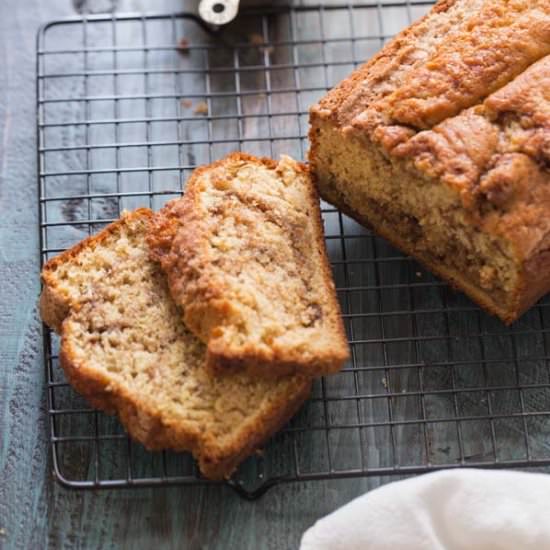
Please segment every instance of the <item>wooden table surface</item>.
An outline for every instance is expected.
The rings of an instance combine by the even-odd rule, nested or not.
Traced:
[[[0,190],[0,369],[0,548],[155,548],[252,548],[297,548],[302,532],[319,518],[384,480],[380,479],[301,483],[275,487],[257,502],[247,502],[225,487],[122,490],[95,492],[77,492],[64,489],[53,480],[46,419],[45,384],[41,350],[41,327],[38,317],[39,270],[37,218],[35,102],[35,37],[38,26],[46,21],[73,14],[87,4],[81,0],[1,0],[0,7]],[[167,11],[182,8],[177,0],[153,1],[139,0],[117,1],[88,1],[90,11],[108,10],[114,5],[119,11]]]
[[[397,477],[322,481],[281,485],[271,489],[259,500],[249,503],[225,486],[85,492],[66,490],[54,481],[50,454],[41,332],[37,308],[39,285],[35,72],[36,64],[36,33],[40,24],[81,11],[172,12],[187,8],[184,0],[0,0],[0,300],[0,548],[94,548],[297,549],[302,532],[320,518],[364,492]],[[367,445],[371,464],[404,464],[409,457],[419,464],[479,464],[531,459],[550,460],[550,334],[550,308],[533,309],[510,332],[488,316],[478,317],[479,312],[457,294],[452,302],[469,310],[469,315],[435,316],[430,312],[441,308],[439,293],[423,293],[421,283],[416,298],[427,313],[416,328],[428,338],[410,349],[398,341],[387,358],[381,343],[358,351],[358,362],[376,367],[364,374],[369,394],[385,399],[376,402],[384,406],[388,392],[398,396],[394,401],[394,419],[412,419],[413,425],[397,427],[398,445],[391,458],[388,432],[381,432]],[[383,270],[387,282],[406,283],[417,268],[404,265]],[[391,315],[381,324],[388,334],[401,334],[410,315]],[[397,292],[388,294],[384,302],[390,312],[402,309],[403,284],[396,284]],[[340,455],[346,455],[352,442],[357,455],[357,444],[345,436],[335,442]],[[391,414],[381,410],[370,400],[368,413],[387,423]],[[362,258],[368,253],[360,239],[351,239],[350,250]],[[253,104],[243,134],[256,132]],[[360,285],[368,276],[358,262],[352,275]],[[348,305],[348,312],[363,311],[375,306],[360,302]],[[403,25],[390,15],[387,33],[394,33]],[[381,369],[391,360],[399,367],[388,376]],[[412,352],[420,368],[403,368]],[[418,399],[422,385],[432,390],[425,402]],[[418,432],[426,420],[439,420],[424,428],[424,446]],[[283,116],[274,129],[284,135],[286,122]],[[453,335],[452,341],[445,338],[430,343],[430,335]],[[344,422],[357,422],[338,404]],[[340,391],[337,375],[327,384]],[[461,369],[447,368],[460,358],[463,362]],[[419,17],[422,7],[416,6],[409,15]],[[447,364],[436,366],[446,353]],[[379,47],[369,42],[356,47]],[[332,240],[332,247],[339,246],[341,240]],[[364,59],[373,53],[360,51]],[[289,147],[284,140],[275,146]],[[217,108],[227,109],[222,100]],[[244,85],[256,85],[243,78]],[[481,369],[479,357],[486,357]],[[284,88],[288,83],[274,82]],[[521,381],[526,388],[515,387]]]

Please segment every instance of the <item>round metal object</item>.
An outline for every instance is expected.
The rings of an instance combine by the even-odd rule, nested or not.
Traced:
[[[199,14],[204,21],[212,25],[225,25],[234,19],[238,12],[239,4],[239,0],[201,0],[198,8]]]

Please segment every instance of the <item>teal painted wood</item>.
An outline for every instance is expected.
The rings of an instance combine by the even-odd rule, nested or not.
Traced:
[[[185,8],[183,0],[72,0],[25,0],[1,0],[0,6],[0,405],[0,548],[104,548],[279,549],[296,548],[302,532],[316,520],[368,489],[397,478],[302,483],[279,486],[271,490],[260,500],[252,503],[243,500],[226,487],[153,489],[94,492],[73,492],[65,490],[53,480],[49,450],[40,331],[36,302],[39,289],[38,270],[35,110],[35,34],[40,23],[74,13],[73,4],[81,8],[86,2],[93,11],[109,9],[114,5],[121,11],[170,11]],[[476,431],[464,424],[464,454],[468,457],[482,457],[491,452],[487,431]],[[436,463],[455,451],[442,443],[454,439],[444,431],[456,429],[450,424],[429,429],[430,459]],[[432,387],[448,385],[449,369],[430,369],[424,382]],[[418,451],[412,430],[410,435],[400,434],[400,441],[412,441],[398,450],[401,463]],[[444,400],[430,399],[426,406],[428,415],[439,417],[446,414]],[[388,453],[387,441],[374,441],[368,448],[369,457]],[[492,404],[500,410],[514,409],[514,391]],[[518,356],[528,355],[529,348],[543,344],[523,339],[516,341]],[[398,417],[411,416],[411,403],[400,399],[393,412]],[[464,385],[475,385],[479,369],[461,369]],[[501,383],[514,384],[512,371],[503,369],[499,373]],[[521,431],[509,432],[509,452],[513,453]],[[548,427],[532,426],[531,437],[543,436]],[[387,330],[398,332],[397,321],[388,320]],[[378,376],[371,383],[380,387],[389,382]],[[400,381],[405,388],[415,384],[404,376]],[[451,329],[460,332],[460,321],[454,319]],[[473,395],[467,405],[471,408],[478,395]],[[426,319],[433,326],[442,319]]]
[[[0,529],[0,547],[11,548],[44,547],[47,529],[47,502],[51,487],[49,483],[44,407],[45,401],[43,368],[41,364],[40,324],[37,319],[36,298],[39,288],[37,277],[38,268],[36,164],[34,120],[35,116],[34,95],[35,52],[34,35],[38,24],[45,16],[38,2],[0,2],[0,152],[0,326]],[[51,2],[51,10],[60,15],[62,2]]]
[[[275,487],[258,502],[246,502],[225,487],[132,490],[97,492],[76,492],[65,490],[53,480],[48,436],[40,330],[36,302],[39,290],[38,264],[35,111],[35,34],[40,23],[75,13],[69,0],[25,0],[3,0],[0,4],[0,486],[0,548],[11,549],[72,548],[116,548],[265,549],[296,548],[303,531],[317,519],[382,481],[378,479],[304,483]],[[114,2],[121,11],[181,9],[181,1],[149,1]],[[106,9],[112,2],[89,2],[92,9]]]

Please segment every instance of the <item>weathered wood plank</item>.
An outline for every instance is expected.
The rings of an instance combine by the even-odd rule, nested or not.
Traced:
[[[43,547],[46,535],[47,495],[52,487],[47,462],[48,447],[46,438],[44,377],[41,362],[41,339],[36,304],[38,289],[38,252],[35,131],[35,32],[38,24],[47,17],[40,2],[1,2],[0,7],[0,56],[2,68],[0,72],[0,213],[0,312],[0,526],[3,530],[0,536],[0,547],[13,548]],[[61,1],[52,1],[48,6],[48,12],[55,17],[65,11]]]

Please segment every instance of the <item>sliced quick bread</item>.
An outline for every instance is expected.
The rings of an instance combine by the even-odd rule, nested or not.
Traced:
[[[93,406],[118,415],[130,435],[150,449],[190,450],[198,460],[201,471],[208,478],[217,479],[229,476],[239,463],[285,423],[301,405],[309,393],[310,381],[304,377],[296,376],[270,380],[253,378],[244,373],[213,379],[205,369],[205,346],[183,326],[178,308],[170,298],[164,274],[151,258],[145,237],[152,215],[148,209],[141,209],[124,216],[101,232],[48,262],[42,272],[44,288],[41,298],[41,313],[44,321],[61,334],[60,362],[70,382]]]
[[[296,372],[316,376],[338,371],[349,356],[348,348],[325,247],[318,197],[306,168],[288,157],[282,157],[280,162],[234,153],[220,161],[196,170],[188,181],[184,197],[171,202],[155,216],[149,240],[152,249],[167,275],[172,296],[183,309],[185,323],[207,346],[207,368],[218,373],[242,369],[260,376],[278,376]]]
[[[310,110],[310,166],[322,197],[396,246],[508,324],[513,322],[550,290],[550,0],[438,0],[428,14],[390,40],[381,51],[337,85]]]

